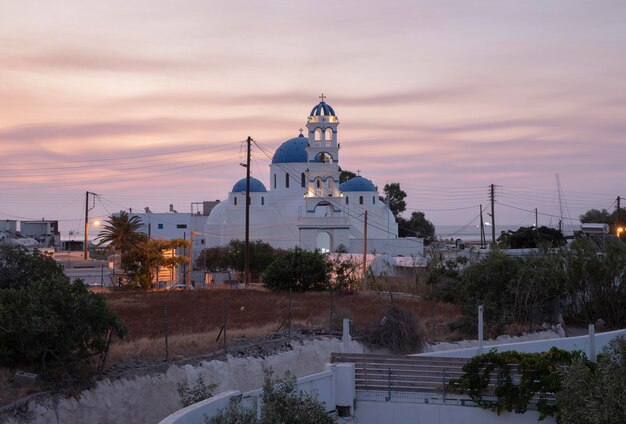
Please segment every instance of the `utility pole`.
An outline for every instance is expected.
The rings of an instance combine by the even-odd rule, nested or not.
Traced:
[[[491,183],[490,188],[491,212],[491,217],[492,242],[492,246],[495,246],[496,241],[495,232],[496,234],[495,227],[495,185]]]
[[[251,147],[251,143],[252,139],[249,135],[246,141],[247,143],[246,172],[246,193],[245,216],[245,240],[244,263],[244,281],[246,286],[250,285],[249,256],[249,248],[250,208],[250,167]]]
[[[86,190],[85,211],[85,221],[84,226],[85,224],[84,239],[84,260],[89,259],[88,248],[88,242],[89,220],[89,211],[95,207],[95,203],[90,209],[89,204],[89,195],[94,196],[94,204],[95,202],[95,197],[97,194],[87,191]]]
[[[363,245],[363,287],[365,290],[367,271],[367,266],[366,262],[367,256],[367,227],[368,215],[368,211],[365,211],[364,216],[364,227],[363,234],[364,232]]]
[[[539,209],[535,208],[535,227],[538,231],[538,210]]]
[[[620,208],[621,197],[619,196],[618,195],[616,200],[617,202],[616,221],[616,227],[619,228],[621,224],[621,206]]]

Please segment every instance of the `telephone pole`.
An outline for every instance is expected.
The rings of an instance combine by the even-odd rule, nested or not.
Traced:
[[[364,216],[364,228],[363,233],[364,231],[363,246],[363,288],[365,289],[366,282],[367,268],[366,260],[367,256],[367,227],[368,215],[368,211],[365,211]]]
[[[249,250],[250,208],[250,168],[251,146],[252,139],[249,135],[246,141],[247,145],[246,168],[246,193],[245,216],[245,238],[244,261],[244,281],[246,286],[250,285],[249,256]]]
[[[88,242],[89,220],[89,211],[95,207],[95,197],[97,194],[87,191],[86,190],[85,211],[85,221],[84,226],[85,224],[84,239],[84,259],[89,259],[88,246]],[[90,193],[94,198],[94,206],[93,204],[90,209],[89,205],[89,197]]]
[[[491,214],[492,246],[495,246],[496,241],[495,232],[496,234],[495,227],[495,185],[491,183],[490,188],[490,192],[491,210]]]
[[[621,197],[619,196],[617,196],[616,202],[617,202],[616,221],[616,227],[618,227],[619,228],[621,224],[621,205],[620,207]]]

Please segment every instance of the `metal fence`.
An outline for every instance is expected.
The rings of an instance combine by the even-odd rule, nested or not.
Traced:
[[[418,357],[364,354],[355,354],[333,353],[331,357],[331,362],[349,362],[355,364],[355,384],[357,400],[396,402],[414,402],[466,406],[477,406],[468,395],[459,393],[450,382],[459,379],[463,374],[463,367],[469,360],[462,358]],[[497,403],[498,399],[495,393],[500,383],[497,370],[491,373],[488,386],[482,396],[483,401]],[[511,365],[511,375],[514,381],[520,381],[515,365]],[[530,403],[529,408],[534,409],[539,396]],[[554,401],[552,397],[547,402]]]

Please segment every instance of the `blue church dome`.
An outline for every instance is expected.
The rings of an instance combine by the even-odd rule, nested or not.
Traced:
[[[272,159],[272,164],[283,163],[307,163],[307,157],[306,148],[309,140],[301,134],[299,136],[288,140],[281,144],[275,152]]]
[[[254,177],[250,177],[250,192],[265,192],[267,191],[263,183]],[[233,185],[231,192],[246,192],[246,178],[242,178]]]
[[[332,107],[324,102],[325,101],[321,101],[319,104],[314,107],[311,111],[310,116],[336,116],[336,115]]]
[[[358,192],[377,191],[375,186],[371,180],[365,178],[360,176],[356,176],[345,182],[339,185],[339,190],[343,192]]]

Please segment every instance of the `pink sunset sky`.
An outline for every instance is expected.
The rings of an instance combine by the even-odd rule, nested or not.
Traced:
[[[0,1],[0,219],[59,219],[64,238],[70,230],[81,230],[86,190],[102,195],[92,214],[99,218],[122,209],[166,211],[171,203],[180,212],[190,210],[190,202],[225,198],[233,183],[244,176],[242,141],[251,135],[266,152],[254,147],[252,175],[268,185],[268,158],[282,141],[296,136],[322,91],[340,119],[341,167],[360,172],[380,187],[397,180],[408,194],[408,211],[421,210],[437,225],[462,225],[476,221],[479,205],[488,206],[488,186],[496,183],[496,219],[498,224],[531,225],[538,207],[540,225],[557,224],[560,212],[555,173],[560,175],[564,216],[569,223],[589,208],[614,208],[616,196],[626,197],[624,164],[626,153],[626,3],[622,1],[551,0],[525,1],[205,1]]]

